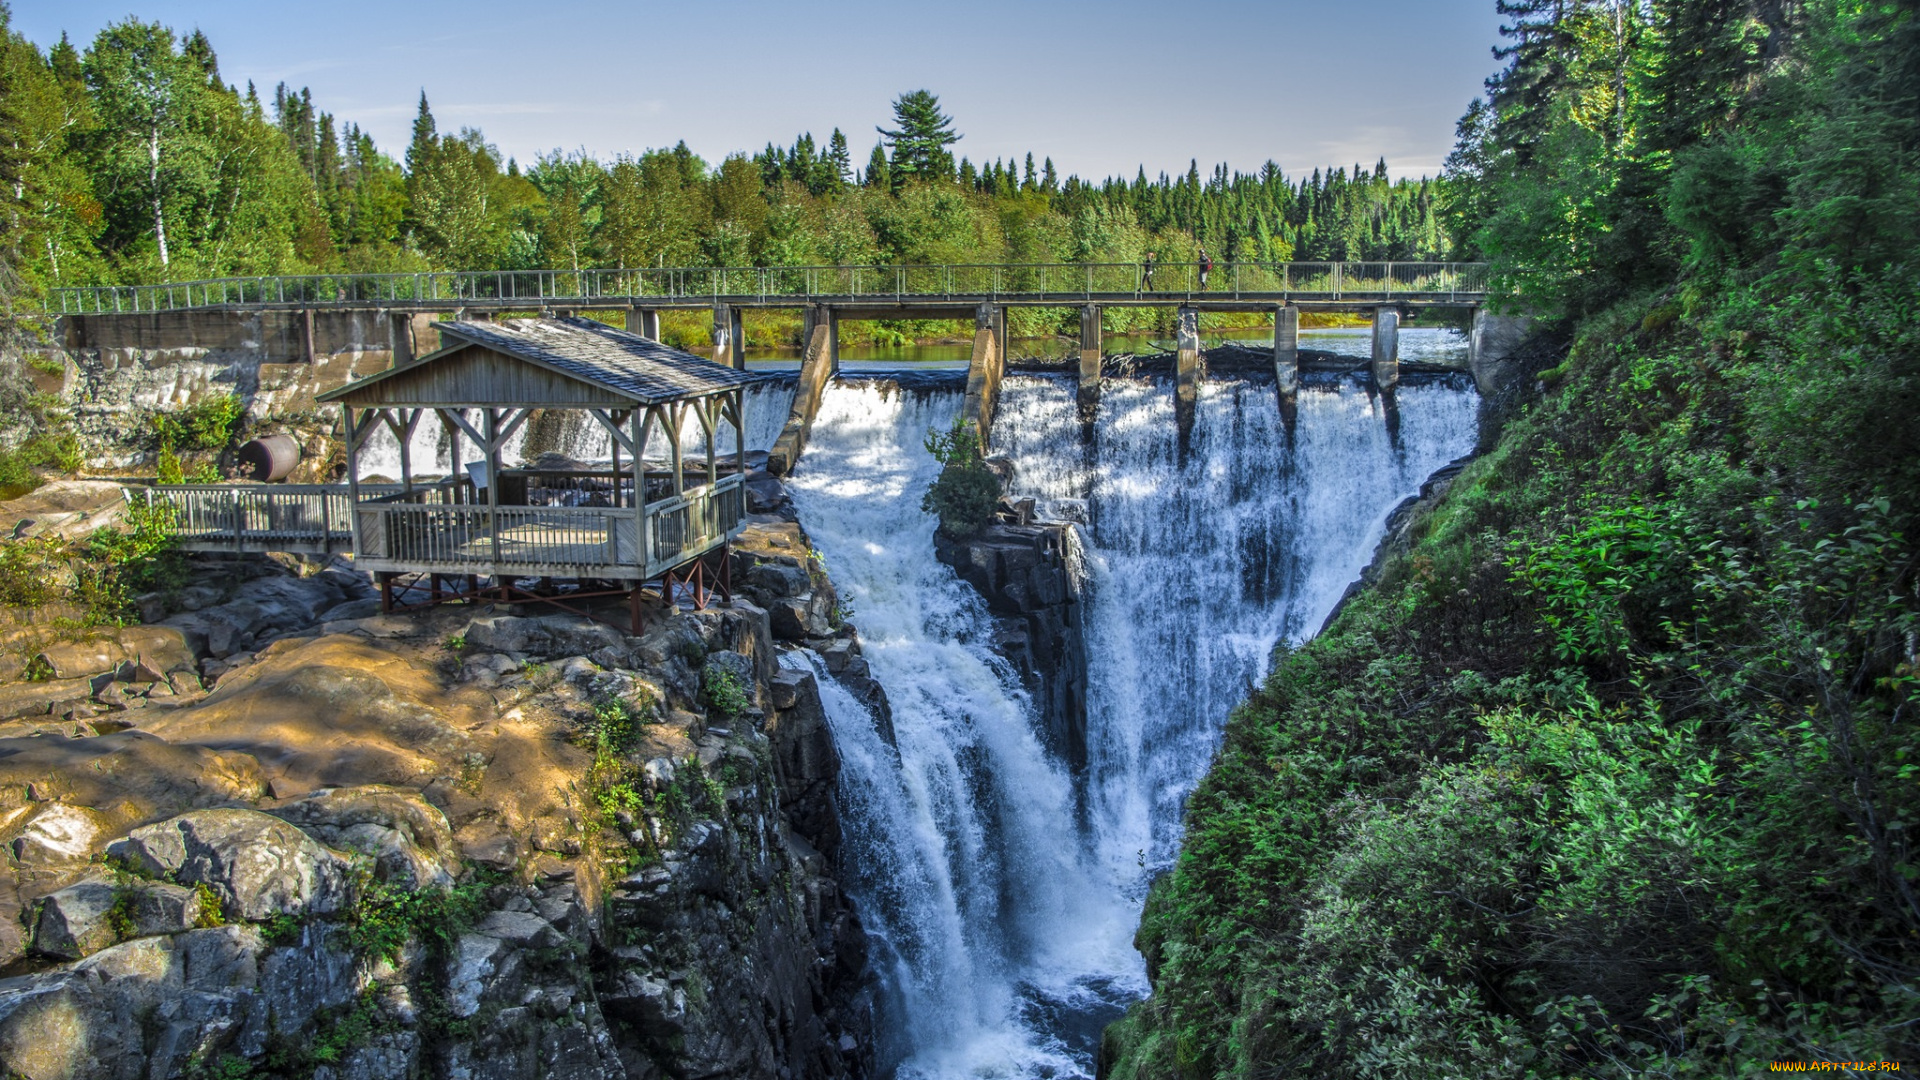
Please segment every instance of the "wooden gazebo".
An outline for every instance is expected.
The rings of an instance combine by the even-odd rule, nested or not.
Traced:
[[[628,596],[637,625],[641,588],[655,580],[671,604],[679,588],[703,607],[712,589],[727,590],[726,546],[743,524],[745,460],[744,388],[758,377],[588,319],[566,318],[437,323],[444,347],[411,362],[320,396],[343,407],[355,566],[373,573],[391,610],[398,578],[425,585],[432,600],[458,595],[557,602],[620,594]],[[561,469],[507,468],[501,450],[536,410],[582,410],[610,436],[610,465]],[[400,489],[371,494],[360,488],[360,455],[370,436],[384,426],[400,441]],[[416,479],[407,445],[429,412],[447,429],[453,449],[454,476]],[[691,421],[704,437],[705,460],[684,460],[682,444]],[[714,453],[720,424],[733,428],[735,453],[725,462]],[[645,449],[656,430],[664,436],[669,455],[649,468]],[[473,446],[479,460],[467,461],[462,444]]]

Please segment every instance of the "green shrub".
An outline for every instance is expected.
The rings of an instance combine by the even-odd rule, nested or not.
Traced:
[[[369,873],[362,873],[359,897],[349,917],[347,941],[357,954],[370,959],[398,960],[402,950],[415,940],[422,942],[435,957],[447,956],[462,934],[472,927],[486,909],[486,889],[493,881],[470,869],[468,880],[448,888],[408,889],[392,883],[372,881]]]
[[[158,447],[210,451],[223,450],[232,439],[236,424],[244,412],[244,406],[238,397],[228,394],[207,398],[177,410],[156,413],[152,421]]]
[[[751,704],[747,691],[735,674],[724,668],[714,666],[706,669],[703,679],[703,685],[709,705],[724,717],[731,719],[738,718]]]
[[[985,465],[978,430],[963,420],[957,420],[947,433],[929,431],[925,444],[927,449],[944,468],[923,498],[922,509],[938,517],[940,534],[957,541],[971,537],[989,524],[1001,494],[1001,479]]]

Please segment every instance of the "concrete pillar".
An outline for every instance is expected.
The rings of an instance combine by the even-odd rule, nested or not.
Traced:
[[[733,364],[733,344],[732,329],[734,324],[731,310],[726,305],[718,305],[713,308],[713,321],[711,335],[714,348],[714,359],[716,363]]]
[[[812,307],[806,314],[807,337],[794,399],[787,422],[768,457],[767,470],[775,475],[784,475],[791,471],[804,449],[825,388],[833,373],[833,340],[835,323],[831,311]]]
[[[1373,310],[1371,373],[1375,386],[1383,391],[1397,385],[1399,376],[1398,361],[1398,334],[1400,315],[1398,308],[1380,307]]]
[[[302,308],[299,313],[300,358],[302,362],[310,364],[315,363],[314,312],[309,308]]]
[[[1299,308],[1293,305],[1286,305],[1275,309],[1274,340],[1274,367],[1278,389],[1282,397],[1293,397],[1297,391],[1299,378],[1298,347],[1299,321]]]
[[[988,444],[997,394],[1004,371],[1005,359],[1000,347],[1004,338],[1005,308],[983,303],[976,310],[976,332],[970,363],[962,417],[976,426],[984,450]]]
[[[628,331],[651,340],[658,341],[660,335],[659,312],[653,309],[634,307],[630,307],[626,314],[625,327]]]
[[[1177,313],[1177,343],[1175,408],[1180,451],[1183,456],[1189,448],[1195,417],[1198,384],[1205,377],[1198,330],[1198,310],[1182,306]]]
[[[439,349],[440,333],[433,325],[437,320],[435,313],[419,312],[410,315],[408,319],[413,353],[416,356],[424,356]]]
[[[415,355],[412,342],[411,317],[404,313],[393,313],[389,315],[390,349],[393,366],[398,366],[411,362]]]
[[[1080,362],[1078,392],[1078,403],[1083,423],[1092,420],[1096,412],[1101,386],[1103,356],[1101,310],[1097,305],[1086,305],[1081,310]]]
[[[1293,434],[1297,417],[1297,396],[1299,380],[1298,338],[1300,313],[1297,306],[1289,304],[1276,308],[1274,327],[1274,367],[1279,406],[1285,430],[1290,440]]]

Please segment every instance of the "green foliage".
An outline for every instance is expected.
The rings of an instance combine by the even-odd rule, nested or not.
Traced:
[[[449,888],[408,889],[389,882],[376,881],[363,872],[357,900],[349,918],[347,940],[356,953],[366,958],[397,961],[403,949],[417,940],[435,957],[445,957],[486,909],[486,888],[493,883],[471,869],[466,880]]]
[[[211,928],[226,925],[226,920],[220,898],[205,882],[195,884],[194,888],[196,911],[194,925],[199,928]]]
[[[1920,134],[1907,119],[1920,98],[1920,27],[1909,5],[1573,4],[1509,0],[1515,49],[1488,102],[1467,115],[1449,175],[1451,212],[1467,248],[1494,257],[1533,313],[1567,314],[1571,349],[1533,402],[1412,528],[1416,543],[1318,639],[1278,657],[1270,678],[1231,718],[1216,765],[1189,800],[1180,862],[1153,887],[1139,934],[1155,993],[1109,1031],[1103,1054],[1112,1077],[1734,1076],[1764,1071],[1769,1060],[1896,1060],[1915,1056],[1920,927],[1909,824],[1920,810],[1912,719],[1920,704],[1916,433],[1920,292],[1908,263],[1920,240]]]
[[[733,672],[713,665],[706,669],[703,676],[703,687],[709,706],[722,716],[731,719],[738,718],[751,704],[747,691]]]
[[[235,426],[244,411],[244,404],[235,395],[225,394],[207,398],[180,409],[155,413],[152,423],[160,447],[207,451],[223,450],[232,438]]]
[[[973,536],[990,523],[1001,493],[1001,479],[984,463],[978,431],[964,420],[957,420],[951,430],[945,433],[928,431],[926,448],[944,468],[923,498],[922,509],[938,517],[940,533],[955,540]]]

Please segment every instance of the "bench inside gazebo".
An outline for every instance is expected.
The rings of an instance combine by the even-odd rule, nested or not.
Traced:
[[[567,318],[437,323],[444,347],[414,361],[320,396],[343,407],[355,566],[375,574],[388,610],[395,605],[396,583],[425,588],[429,602],[456,597],[560,603],[617,595],[626,597],[637,630],[643,587],[654,581],[669,604],[688,593],[698,607],[715,591],[728,595],[727,545],[743,526],[745,461],[744,388],[757,377],[589,319]],[[514,435],[538,410],[581,410],[610,435],[611,461],[604,467],[556,469],[507,468],[501,456]],[[417,481],[407,447],[429,414],[447,429],[453,449],[454,476]],[[361,488],[361,457],[370,437],[384,426],[399,440],[400,487]],[[685,460],[682,435],[703,435],[704,460]],[[722,460],[715,451],[721,424],[732,428],[733,460]],[[645,450],[655,431],[661,434],[669,453],[650,467]]]

